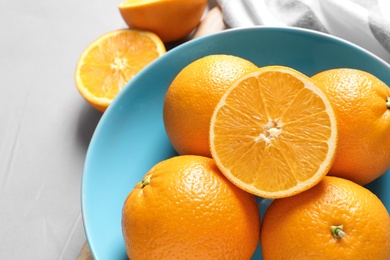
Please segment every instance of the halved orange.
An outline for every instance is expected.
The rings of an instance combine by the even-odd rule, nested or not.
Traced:
[[[166,52],[165,46],[159,37],[153,33],[146,31],[124,29],[120,29],[104,34],[89,45],[80,57],[76,68],[75,77],[76,86],[82,96],[95,108],[104,113],[104,111],[119,92],[126,84],[134,76],[142,69],[151,62]]]
[[[308,189],[318,183],[327,173],[331,166],[334,159],[338,136],[336,118],[333,107],[325,93],[315,85],[311,79],[303,74],[291,68],[282,66],[266,66],[244,76],[235,82],[227,91],[221,99],[214,112],[211,120],[210,135],[210,147],[212,156],[222,173],[236,185],[250,193],[267,198],[278,198],[290,196]]]
[[[192,32],[199,24],[206,8],[207,4],[207,0],[123,0],[118,7],[121,15],[123,19],[130,28],[146,30],[156,33],[164,42],[170,42],[182,39],[184,37]]]

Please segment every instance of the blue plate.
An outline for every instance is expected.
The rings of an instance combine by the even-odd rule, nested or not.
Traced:
[[[121,228],[121,212],[125,198],[135,185],[154,164],[176,154],[165,133],[162,117],[162,110],[165,93],[172,80],[182,68],[194,60],[210,54],[229,54],[239,56],[249,60],[260,66],[271,65],[285,65],[296,69],[310,76],[319,71],[337,67],[347,67],[361,69],[372,73],[390,86],[390,65],[358,46],[329,35],[302,29],[286,28],[254,27],[252,28],[227,30],[220,33],[187,42],[169,51],[138,74],[121,92],[103,115],[95,131],[89,147],[86,159],[82,185],[82,211],[86,235],[93,255],[97,259],[110,260],[127,259]],[[367,186],[380,198],[389,210],[390,206],[390,174],[386,174]],[[259,203],[263,213],[267,205],[259,199]],[[259,248],[254,259],[261,259],[261,253]]]

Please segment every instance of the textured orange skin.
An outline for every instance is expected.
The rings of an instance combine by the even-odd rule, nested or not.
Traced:
[[[138,183],[126,200],[123,208],[122,223],[122,229],[128,255],[131,260],[144,259],[218,259],[222,257],[226,259],[250,259],[258,244],[260,229],[260,220],[258,208],[255,197],[241,190],[228,181],[219,171],[212,159],[203,156],[177,156],[159,163],[148,172],[146,176],[150,176],[150,183],[142,188]]]
[[[386,170],[390,168],[390,110],[386,105],[387,98],[390,97],[390,88],[376,77],[366,72],[352,69],[335,69],[322,72],[312,77],[328,94],[331,101],[334,105],[335,111],[338,118],[339,136],[338,148],[336,152],[335,162],[330,170],[330,175],[346,178],[362,185],[366,184],[374,180],[383,174]]]
[[[183,38],[196,28],[199,24],[207,4],[207,0],[162,0],[142,1],[128,0],[123,2],[118,6],[122,17],[129,27],[139,29],[155,32],[164,42],[171,42]]]
[[[211,157],[209,145],[209,133],[210,121],[214,110],[220,99],[230,85],[236,80],[242,76],[259,68],[248,60],[239,57],[228,55],[209,55],[193,62],[186,66],[174,79],[167,91],[164,103],[163,115],[165,128],[168,136],[175,150],[180,154],[186,154],[199,155]]]
[[[371,192],[365,188],[351,181],[342,178],[327,176],[319,184],[304,192],[287,198],[274,200],[266,212],[262,223],[261,238],[262,253],[265,260],[282,259],[365,259],[386,260],[390,259],[390,220],[388,212],[380,200]],[[334,238],[329,226],[342,224],[346,236],[338,239]]]

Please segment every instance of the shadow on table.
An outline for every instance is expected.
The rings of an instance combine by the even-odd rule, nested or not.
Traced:
[[[98,123],[103,114],[90,106],[88,104],[84,104],[81,108],[78,120],[77,127],[77,140],[82,147],[87,151],[89,144]]]

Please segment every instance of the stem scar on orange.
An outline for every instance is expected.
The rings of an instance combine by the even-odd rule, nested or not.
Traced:
[[[216,166],[213,159],[201,156],[185,155],[173,157],[160,162],[150,169],[143,179],[129,194],[124,204],[122,214],[122,230],[127,252],[130,259],[136,260],[141,259],[218,259],[222,257],[226,259],[250,259],[259,243],[260,229],[260,218],[259,209],[254,196],[238,188],[226,179]]]
[[[229,88],[217,105],[211,120],[210,135],[210,143],[211,153],[219,168],[226,177],[239,187],[249,192],[262,197],[274,198],[290,196],[314,186],[326,175],[333,161],[337,142],[337,123],[333,108],[325,93],[315,85],[311,79],[294,69],[282,66],[268,66],[259,69],[240,78]]]
[[[84,51],[78,61],[75,73],[75,82],[78,90],[88,103],[99,111],[104,112],[111,102],[125,85],[141,70],[151,62],[166,52],[163,42],[153,33],[145,31],[123,29],[110,32],[103,35],[91,43]]]
[[[279,259],[363,259],[390,260],[390,219],[386,208],[376,195],[367,189],[351,181],[338,177],[326,176],[320,183],[310,189],[296,195],[287,198],[275,199],[268,208],[263,218],[261,236],[261,242],[263,257],[268,260]]]

